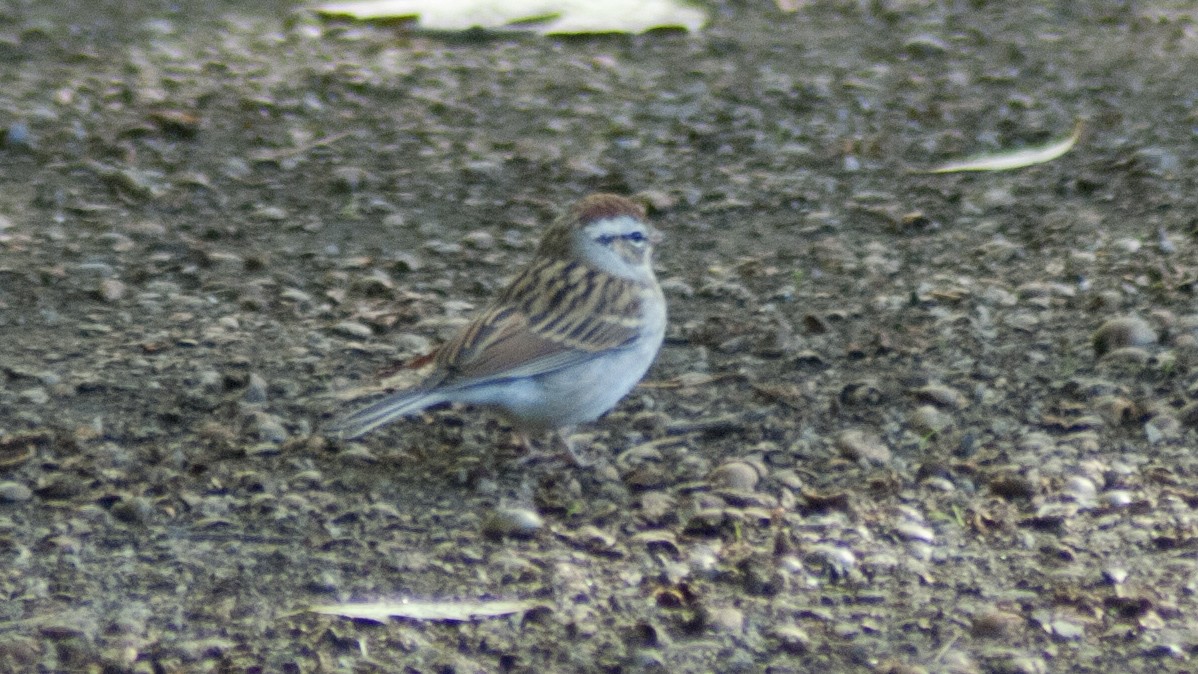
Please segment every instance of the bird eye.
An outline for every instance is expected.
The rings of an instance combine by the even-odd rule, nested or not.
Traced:
[[[617,238],[613,235],[602,235],[597,237],[597,241],[602,245],[609,245]]]
[[[644,233],[639,231],[635,231],[629,233],[624,236],[627,240],[637,243],[641,243],[646,241],[646,237]]]

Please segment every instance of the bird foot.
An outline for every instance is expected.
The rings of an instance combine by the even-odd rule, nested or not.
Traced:
[[[526,455],[517,460],[517,464],[523,466],[546,461],[564,458],[576,467],[583,468],[588,468],[594,465],[595,461],[584,458],[579,452],[579,443],[575,436],[567,435],[565,431],[552,433],[560,439],[566,451],[548,451],[536,449],[528,435],[517,431],[516,433],[520,443],[525,449]]]

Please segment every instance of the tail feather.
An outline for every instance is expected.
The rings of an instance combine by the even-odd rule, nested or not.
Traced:
[[[379,427],[408,415],[445,401],[445,396],[427,391],[405,391],[390,395],[376,402],[339,419],[328,429],[344,439],[355,439]]]

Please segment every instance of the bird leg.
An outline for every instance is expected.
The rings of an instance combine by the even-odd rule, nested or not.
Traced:
[[[583,458],[578,452],[575,443],[572,441],[570,433],[574,428],[570,428],[559,429],[556,433],[560,438],[567,451],[572,462],[576,467],[585,468],[592,466],[594,461]]]
[[[565,454],[573,465],[583,468],[592,466],[594,462],[585,459],[578,452],[578,448],[569,435],[573,427],[562,428],[551,432],[551,442],[554,435],[567,450],[563,453],[557,453],[549,451],[540,451],[535,448],[530,437],[525,431],[514,429],[513,432],[520,445],[524,447],[527,454],[518,461],[522,466]]]

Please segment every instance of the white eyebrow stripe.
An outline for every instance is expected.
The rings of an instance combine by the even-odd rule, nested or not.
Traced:
[[[634,218],[627,216],[621,216],[613,218],[605,218],[586,225],[587,232],[593,236],[622,236],[632,232],[639,231],[643,232],[647,229],[644,223]]]

